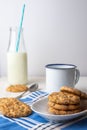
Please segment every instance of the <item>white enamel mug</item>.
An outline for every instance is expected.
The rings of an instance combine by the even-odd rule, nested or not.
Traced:
[[[75,85],[78,81],[80,76],[80,71],[76,68],[78,67],[72,64],[49,64],[45,66],[46,68],[46,91],[49,93],[59,91],[61,90],[59,89],[63,86],[67,86],[74,87]]]

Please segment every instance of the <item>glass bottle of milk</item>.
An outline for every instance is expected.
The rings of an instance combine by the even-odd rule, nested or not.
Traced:
[[[20,41],[18,51],[16,51],[16,45],[17,39],[18,29],[16,28],[10,28],[9,44],[8,46],[7,55],[7,72],[8,82],[11,84],[26,84],[28,82],[27,69],[27,55],[25,47],[23,33],[23,28],[21,31],[20,37]]]

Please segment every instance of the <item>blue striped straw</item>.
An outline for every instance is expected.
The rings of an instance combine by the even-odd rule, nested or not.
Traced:
[[[25,8],[25,4],[24,3],[22,10],[22,15],[19,28],[18,31],[18,33],[16,45],[16,52],[18,52],[20,40],[20,38],[22,26],[24,15]]]

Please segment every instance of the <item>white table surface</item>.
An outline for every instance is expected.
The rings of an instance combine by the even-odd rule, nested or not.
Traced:
[[[15,95],[18,95],[13,93],[12,94],[8,92],[6,92],[6,87],[10,86],[9,85],[9,84],[6,77],[1,77],[0,80],[0,97],[3,97],[3,95],[6,96],[12,96],[13,94],[13,98]],[[39,84],[39,88],[45,90],[46,86],[46,84],[45,77],[31,77],[30,76],[28,85],[34,83],[35,82]],[[83,92],[87,92],[87,77],[80,77],[79,81],[76,85],[75,87],[83,91]]]
[[[8,92],[7,93],[6,88],[10,85],[9,82],[8,82],[6,77],[1,77],[0,80],[0,98],[5,97],[15,97],[21,94],[23,92],[18,93],[14,93]],[[45,89],[45,78],[43,77],[31,77],[30,76],[29,81],[27,85],[28,86],[33,83],[38,83],[40,89]]]
[[[29,80],[29,84],[28,85],[35,82],[39,84],[39,88],[45,90],[46,85],[45,78],[46,77],[30,77]],[[87,92],[87,77],[80,77],[79,81],[75,87],[85,92]],[[9,84],[6,77],[1,77],[0,80],[0,95],[1,97],[4,93],[5,96],[6,92],[5,94],[4,92],[6,88]],[[68,125],[78,121],[79,120],[81,120],[79,119],[75,121],[73,121],[64,125],[60,126],[56,129],[54,130],[61,130],[61,128],[63,128]],[[8,95],[7,93],[7,96],[11,96],[10,92]]]

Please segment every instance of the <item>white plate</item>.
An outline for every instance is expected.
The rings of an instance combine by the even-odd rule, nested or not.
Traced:
[[[58,115],[50,114],[48,111],[48,104],[47,106],[48,98],[46,97],[44,98],[43,98],[39,100],[32,104],[32,110],[38,114],[43,117],[47,120],[51,121],[52,122],[63,122],[74,119],[79,117],[84,116],[87,114],[87,110],[82,111],[78,113],[66,115]],[[83,102],[82,100],[82,104],[86,104],[85,103],[87,104],[87,101],[83,103]]]

